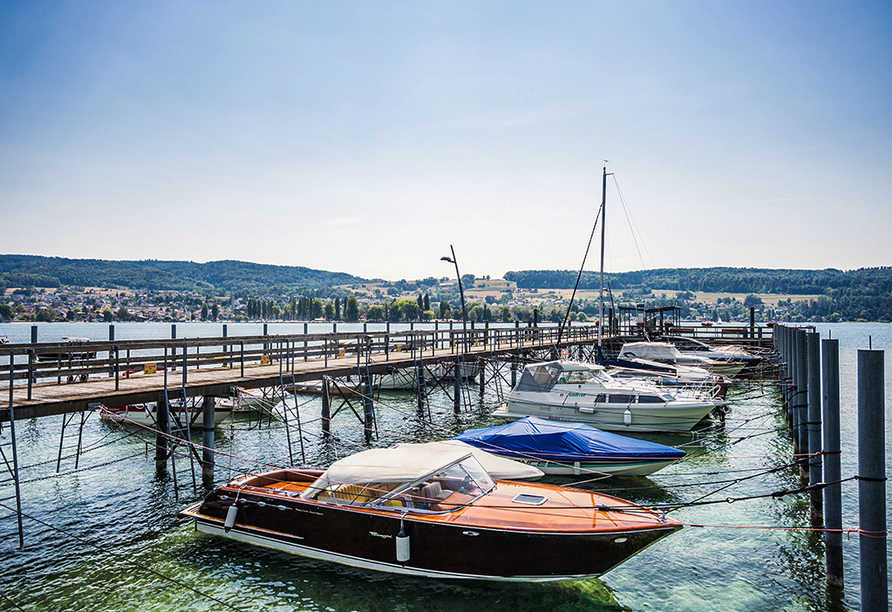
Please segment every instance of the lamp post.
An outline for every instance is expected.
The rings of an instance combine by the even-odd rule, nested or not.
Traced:
[[[462,311],[463,333],[463,339],[464,353],[467,353],[468,349],[467,322],[467,315],[460,274],[453,247],[450,245],[452,256],[451,258],[446,256],[440,258],[442,261],[446,261],[454,264],[459,287]]]

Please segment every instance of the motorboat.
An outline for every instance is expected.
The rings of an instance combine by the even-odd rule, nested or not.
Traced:
[[[131,404],[115,407],[100,406],[100,417],[102,421],[155,427],[157,422],[157,404],[153,402],[141,404]],[[172,422],[188,414],[189,426],[198,428],[202,427],[203,411],[202,405],[182,407],[181,403],[170,402],[169,415]],[[233,406],[230,401],[216,401],[214,409],[214,422],[216,426],[232,414]],[[185,426],[185,422],[180,423]]]
[[[327,470],[283,469],[240,477],[214,490],[207,498],[181,511],[194,520],[197,530],[313,558],[378,571],[430,578],[531,582],[596,578],[682,526],[661,513],[612,496],[549,484],[495,480],[468,449],[449,445],[413,445],[367,450],[334,462]]]
[[[560,421],[581,422],[606,430],[627,432],[688,431],[724,402],[708,394],[682,390],[674,392],[641,382],[615,379],[607,374],[603,366],[572,361],[560,360],[526,365],[516,387],[510,392],[507,403],[496,410],[493,416],[516,420],[530,415]]]
[[[455,380],[456,362],[452,360],[442,360],[434,366],[432,371],[435,378],[443,381]],[[481,369],[481,362],[476,359],[458,363],[458,370],[460,377],[465,380],[474,379],[479,376]]]
[[[418,369],[411,367],[410,368],[392,369],[394,371],[377,376],[375,382],[375,388],[381,390],[390,391],[394,390],[399,391],[409,390],[416,391],[427,382],[423,378],[419,380]]]
[[[667,342],[632,342],[623,344],[619,354],[620,359],[644,359],[676,365],[699,367],[706,369],[716,374],[729,377],[736,376],[748,365],[746,361],[722,359],[714,359],[698,352],[687,352],[679,350],[674,344]]]
[[[686,452],[673,447],[603,431],[582,423],[559,422],[530,416],[499,426],[467,430],[454,438],[494,454],[537,467],[548,475],[607,474],[621,476],[639,476],[651,474],[686,456]]]
[[[645,359],[628,357],[624,359],[613,359],[607,358],[599,359],[599,363],[605,366],[608,374],[614,378],[625,379],[634,379],[650,381],[661,387],[672,389],[686,389],[711,392],[716,398],[724,398],[730,383],[726,378],[701,367],[658,362]]]
[[[732,345],[717,347],[693,338],[682,336],[667,335],[658,340],[673,343],[681,352],[695,353],[719,361],[742,361],[750,365],[755,365],[762,361],[763,357],[742,346]]]
[[[85,349],[79,347],[90,342],[89,338],[63,337],[61,343],[55,343],[56,350],[45,351],[41,350],[36,350],[36,357],[38,361],[81,361],[95,358],[97,353],[95,350]]]

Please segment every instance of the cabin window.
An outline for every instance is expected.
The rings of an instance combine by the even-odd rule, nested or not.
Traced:
[[[634,396],[629,394],[609,394],[608,399],[609,403],[614,404],[629,404],[634,400]]]
[[[649,403],[663,403],[666,401],[659,396],[655,395],[638,395],[638,404]]]

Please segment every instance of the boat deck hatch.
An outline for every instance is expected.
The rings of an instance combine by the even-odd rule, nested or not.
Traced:
[[[546,496],[539,495],[522,493],[513,498],[512,502],[523,504],[532,505],[536,506],[544,504],[547,500]]]

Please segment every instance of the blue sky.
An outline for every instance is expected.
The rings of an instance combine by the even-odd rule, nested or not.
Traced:
[[[892,5],[886,2],[676,2],[3,2],[0,6],[0,251],[80,258],[212,260],[232,259],[324,269],[393,280],[452,275],[451,266],[439,260],[454,245],[462,272],[499,277],[508,270],[578,268],[600,203],[603,159],[609,160],[607,271],[676,267],[858,268],[892,264]],[[586,267],[597,270],[596,248]]]

